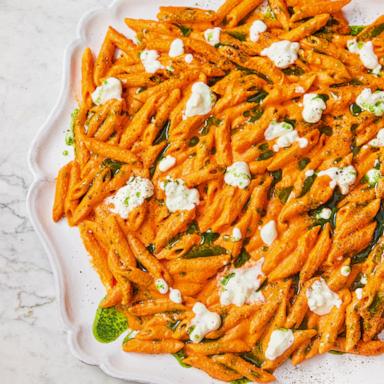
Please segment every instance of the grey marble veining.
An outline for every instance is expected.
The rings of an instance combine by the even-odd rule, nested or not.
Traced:
[[[61,82],[63,56],[66,45],[75,38],[76,26],[81,15],[91,8],[108,5],[111,0],[0,0],[0,192],[0,383],[5,384],[59,384],[63,383],[99,384],[120,383],[121,381],[106,377],[97,367],[87,366],[74,358],[69,351],[63,326],[59,318],[52,273],[46,256],[26,216],[25,200],[28,187],[32,179],[27,166],[27,152],[32,139],[55,103]]]

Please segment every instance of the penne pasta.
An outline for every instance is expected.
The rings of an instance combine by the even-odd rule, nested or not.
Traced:
[[[126,353],[174,354],[181,365],[198,368],[217,380],[234,383],[275,381],[274,371],[290,358],[294,366],[319,354],[334,351],[369,356],[383,354],[384,302],[383,226],[384,222],[384,133],[381,120],[384,115],[384,69],[383,16],[363,28],[350,28],[342,10],[351,0],[268,0],[225,0],[217,10],[168,5],[160,7],[156,20],[125,18],[125,24],[136,33],[135,42],[110,26],[98,53],[86,48],[82,57],[80,105],[73,115],[69,142],[74,145],[75,158],[58,171],[51,219],[56,222],[65,218],[70,226],[78,226],[82,242],[106,292],[100,303],[94,327],[99,333],[111,328],[97,325],[101,318],[111,315],[111,327],[130,327],[121,347]]]

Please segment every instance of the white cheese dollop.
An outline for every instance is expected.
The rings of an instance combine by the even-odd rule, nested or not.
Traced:
[[[193,311],[195,315],[190,324],[190,330],[189,337],[191,341],[195,343],[199,343],[209,332],[217,330],[221,325],[221,319],[220,315],[214,312],[209,311],[204,304],[198,302],[194,304],[192,311]]]
[[[160,172],[165,172],[172,168],[176,163],[176,158],[175,158],[172,156],[169,155],[165,157],[159,162],[159,168]]]
[[[139,332],[138,330],[134,330],[130,328],[129,329],[128,327],[127,332],[124,338],[125,342],[127,340],[135,339]]]
[[[169,299],[173,302],[177,304],[181,304],[182,302],[182,296],[180,290],[176,289],[170,288]]]
[[[100,86],[95,89],[91,96],[93,103],[97,105],[102,105],[107,101],[113,99],[121,99],[122,91],[122,84],[120,80],[113,77],[110,77],[103,82]]]
[[[378,339],[379,340],[384,342],[384,329],[377,335]]]
[[[191,91],[193,91],[186,104],[185,112],[183,118],[185,119],[189,117],[200,115],[204,115],[208,114],[211,110],[216,100],[215,96],[209,87],[209,86],[202,82],[197,82],[193,84]]]
[[[351,267],[349,266],[342,266],[340,270],[341,275],[345,277],[348,277],[350,275],[351,271]]]
[[[174,212],[180,210],[191,210],[195,208],[199,203],[199,193],[197,189],[190,189],[186,187],[184,181],[181,179],[175,179],[175,180],[168,176],[165,181],[160,182],[160,188],[165,191],[166,199],[166,205],[170,212]]]
[[[217,27],[216,27],[212,29],[207,29],[204,33],[204,37],[205,39],[210,45],[215,46],[220,43],[221,28]]]
[[[282,148],[287,148],[297,141],[300,148],[305,148],[308,144],[307,138],[300,138],[297,131],[293,127],[290,123],[282,122],[272,121],[269,125],[264,134],[266,141],[277,139],[273,147],[274,151],[277,152]]]
[[[192,63],[193,59],[194,58],[192,54],[186,54],[184,58],[185,62],[188,64]]]
[[[379,169],[372,168],[366,173],[365,177],[369,186],[373,187],[377,185],[381,178],[382,177],[381,172]]]
[[[232,236],[231,238],[233,242],[237,242],[241,240],[242,238],[242,234],[240,229],[236,227],[234,227],[232,231]]]
[[[110,211],[119,215],[124,219],[128,218],[129,213],[135,208],[141,205],[146,199],[151,197],[154,193],[154,189],[153,185],[149,179],[144,178],[137,176],[132,176],[128,181],[126,185],[118,190],[115,194],[105,199],[105,203],[113,206]]]
[[[298,51],[300,47],[299,43],[295,42],[291,42],[287,40],[283,40],[278,42],[272,43],[269,47],[262,50],[261,52],[261,56],[266,56],[273,61],[276,67],[284,69],[293,64],[298,58]]]
[[[364,273],[361,277],[360,282],[361,284],[366,285],[368,281],[367,277]]]
[[[270,246],[277,237],[277,231],[276,222],[273,220],[271,220],[262,227],[260,231],[260,235],[262,240],[266,245]]]
[[[269,360],[274,360],[278,357],[282,355],[284,352],[290,348],[294,341],[294,337],[293,333],[291,329],[277,329],[272,332],[269,340],[267,348],[265,353],[265,357]]]
[[[180,56],[184,54],[184,45],[183,40],[182,40],[178,38],[173,40],[170,46],[169,52],[169,56],[172,57],[176,57]]]
[[[241,306],[245,304],[253,304],[257,302],[264,301],[264,298],[261,292],[258,292],[261,284],[261,278],[263,275],[262,269],[263,259],[261,259],[253,266],[231,270],[225,277],[220,280],[220,301],[221,305],[228,305],[233,304],[237,306]]]
[[[377,55],[375,54],[373,45],[371,41],[363,42],[361,41],[357,42],[355,38],[354,40],[349,40],[347,43],[348,50],[352,53],[360,55],[360,59],[365,68],[371,70],[375,74],[379,74],[381,70],[381,66],[378,59]]]
[[[147,73],[156,73],[159,69],[163,69],[165,67],[158,60],[159,56],[160,57],[159,53],[155,50],[143,50],[140,54],[140,59]]]
[[[261,36],[259,35],[267,30],[267,26],[263,21],[259,20],[255,20],[252,24],[250,28],[249,35],[249,37],[252,42],[257,42]]]
[[[383,147],[384,145],[384,128],[383,128],[378,131],[376,138],[372,139],[368,144],[373,147]]]
[[[318,94],[314,93],[304,94],[303,101],[303,107],[302,116],[304,120],[309,123],[316,123],[320,121],[322,116],[323,111],[326,109],[326,104],[322,98]]]
[[[330,188],[334,189],[338,185],[343,196],[349,192],[349,187],[355,183],[357,174],[356,169],[352,166],[347,166],[341,168],[333,167],[323,171],[318,172],[318,176],[320,177],[325,175],[331,177]]]
[[[159,278],[155,280],[155,285],[157,290],[162,294],[166,294],[168,292],[169,288],[167,283],[164,279],[160,278]]]
[[[251,174],[247,163],[240,161],[234,163],[226,169],[226,172],[224,178],[225,183],[229,185],[243,189],[247,188],[250,183],[251,179]]]
[[[359,95],[356,100],[356,103],[362,110],[370,112],[379,117],[384,115],[384,91],[378,91],[372,92],[370,88],[365,88]]]
[[[307,178],[313,176],[315,172],[313,171],[315,170],[310,169],[305,172],[305,177]]]
[[[361,300],[363,296],[363,289],[361,288],[357,288],[355,291],[356,296],[358,300]]]
[[[335,305],[338,309],[342,303],[338,295],[329,288],[324,279],[320,278],[321,279],[316,281],[307,289],[306,294],[308,305],[311,311],[320,316],[328,314]]]
[[[317,219],[329,220],[331,218],[332,214],[332,210],[329,208],[323,208],[316,214]]]

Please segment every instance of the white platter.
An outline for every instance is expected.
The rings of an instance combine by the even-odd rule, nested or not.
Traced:
[[[138,382],[158,384],[205,384],[218,382],[209,378],[206,374],[192,368],[188,369],[180,367],[172,356],[149,356],[137,354],[127,354],[121,351],[121,339],[109,345],[99,343],[92,337],[92,323],[98,303],[104,295],[104,291],[94,271],[88,261],[88,257],[80,241],[77,229],[69,228],[65,221],[55,225],[51,220],[51,209],[54,192],[54,179],[60,167],[70,159],[62,154],[65,149],[64,138],[79,91],[81,54],[84,48],[88,46],[97,52],[107,27],[111,25],[130,36],[130,32],[123,22],[124,17],[154,18],[159,5],[189,5],[215,9],[224,0],[115,0],[109,8],[94,10],[83,17],[79,23],[77,39],[71,43],[66,52],[63,70],[62,88],[58,102],[33,142],[29,155],[29,164],[34,177],[27,199],[27,206],[31,220],[48,254],[55,276],[62,320],[67,331],[70,349],[74,356],[86,363],[99,366],[103,371],[112,376]],[[290,384],[358,384],[363,383],[380,384],[384,382],[384,357],[364,358],[347,355],[327,355],[313,359],[298,367],[286,364],[277,371],[279,383]],[[353,0],[346,10],[351,24],[362,24],[371,21],[384,12],[384,0]]]

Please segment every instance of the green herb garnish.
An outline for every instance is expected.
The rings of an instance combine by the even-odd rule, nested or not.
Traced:
[[[207,135],[209,132],[211,126],[217,126],[221,124],[222,120],[219,119],[214,116],[210,116],[205,120],[203,128],[200,130],[200,134],[203,135]]]
[[[249,102],[260,104],[261,104],[264,99],[268,96],[268,92],[262,90],[251,96],[246,100]]]
[[[187,37],[191,34],[192,30],[193,29],[186,26],[179,24],[175,24],[176,27],[179,28],[179,29],[183,35],[183,36]]]
[[[231,384],[246,384],[251,382],[246,378],[242,378],[240,379],[235,380],[231,382],[229,383]]]
[[[289,187],[283,188],[279,190],[276,192],[277,196],[282,203],[285,204],[287,201],[294,187],[290,186]]]
[[[273,179],[268,192],[268,198],[270,199],[272,197],[275,187],[278,182],[282,180],[282,171],[283,170],[279,169],[278,170],[270,172],[271,175]]]
[[[197,145],[199,142],[199,137],[195,136],[194,136],[189,140],[188,145],[189,147],[193,147]]]
[[[362,110],[360,106],[355,103],[354,103],[350,105],[350,111],[353,116],[359,116],[357,115],[361,114]]]
[[[243,248],[240,253],[236,260],[235,259],[234,265],[237,269],[238,268],[245,264],[250,258],[250,256],[248,252]]]
[[[308,177],[304,180],[303,187],[301,193],[299,197],[301,197],[305,195],[311,188],[317,176],[318,175],[314,174],[313,175]]]
[[[118,338],[128,327],[128,323],[126,318],[123,313],[117,311],[114,307],[108,308],[103,308],[99,307],[96,312],[96,314],[93,325],[93,332],[94,336],[99,342],[104,343],[108,343],[112,342]]]
[[[384,292],[378,292],[374,297],[372,302],[368,308],[368,312],[369,311],[371,315],[375,315],[379,310],[382,307],[384,299]]]
[[[248,352],[241,354],[241,357],[245,360],[252,364],[253,364],[258,367],[261,368],[262,364],[262,361],[255,356],[252,352]]]
[[[226,286],[228,284],[229,280],[235,276],[235,272],[232,272],[225,276],[221,279],[220,283],[222,286]]]
[[[266,151],[261,153],[257,158],[256,160],[259,161],[261,161],[269,159],[269,158],[273,157],[274,153],[274,151],[270,150],[266,150]]]
[[[351,264],[356,264],[364,262],[377,243],[380,238],[383,234],[384,230],[384,207],[382,202],[380,209],[376,215],[374,220],[378,223],[377,224],[373,237],[369,245],[363,250],[355,255],[351,258]]]
[[[236,31],[227,31],[227,34],[238,40],[242,42],[246,40],[246,34],[242,32]]]
[[[350,35],[355,36],[357,36],[365,27],[366,26],[358,25],[350,25]]]
[[[283,73],[288,76],[302,76],[305,72],[301,67],[294,65],[291,66],[287,68],[282,69]]]
[[[198,233],[199,231],[198,224],[194,221],[191,223],[190,223],[186,231],[187,235],[188,234]]]
[[[168,136],[170,124],[170,122],[171,121],[167,120],[158,134],[153,143],[153,145],[157,145],[166,140],[168,140]]]
[[[319,130],[321,134],[323,134],[329,137],[330,136],[332,136],[333,132],[332,127],[324,125],[323,125],[318,128],[318,130]]]
[[[298,168],[301,170],[305,169],[306,166],[310,163],[310,159],[305,157],[305,158],[300,159],[298,163]]]
[[[344,352],[333,350],[329,350],[328,353],[336,355],[342,355],[346,353]]]
[[[189,259],[201,257],[206,257],[222,255],[227,253],[226,249],[220,246],[207,244],[200,244],[202,245],[197,245],[191,248],[182,258]]]
[[[248,123],[253,123],[260,119],[264,112],[261,108],[255,108],[253,109],[252,109],[243,113],[243,116],[248,117],[249,117]]]
[[[108,158],[104,160],[103,161],[101,165],[104,167],[109,167],[112,172],[113,176],[114,176],[118,173],[119,173],[121,168],[124,163]]]
[[[172,354],[172,356],[174,356],[180,365],[185,368],[190,368],[191,366],[185,363],[184,362],[184,358],[185,360],[186,356],[183,350],[181,350],[176,353]]]

